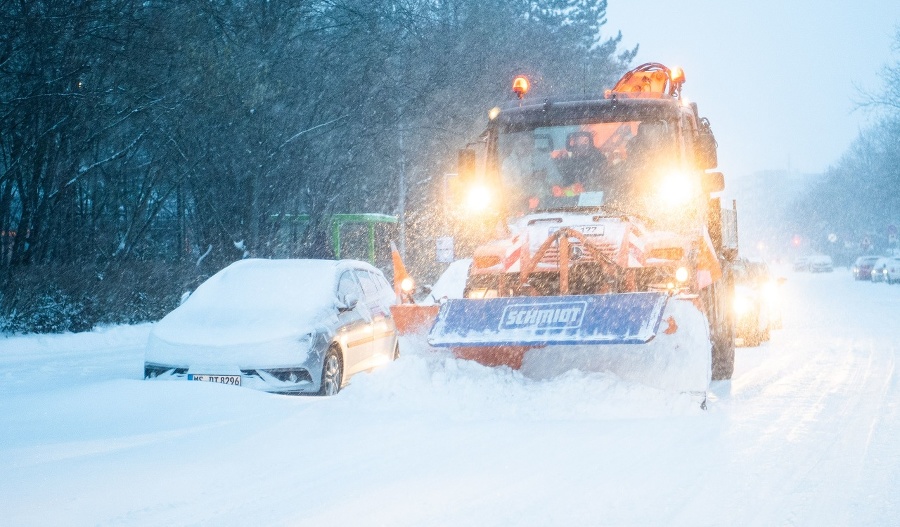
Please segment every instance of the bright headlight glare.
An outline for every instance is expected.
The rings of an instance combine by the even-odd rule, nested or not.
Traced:
[[[749,312],[752,306],[748,298],[741,296],[735,298],[734,303],[734,309],[737,314],[741,315]]]
[[[466,207],[472,211],[477,212],[485,211],[491,205],[492,198],[490,189],[484,185],[476,184],[470,188],[466,196]]]
[[[659,198],[666,204],[675,206],[687,204],[693,195],[693,181],[686,175],[679,172],[675,172],[668,175],[661,180],[657,189]]]
[[[401,290],[408,293],[412,291],[415,285],[413,279],[409,277],[404,277],[400,284]]]
[[[753,306],[753,301],[747,290],[741,287],[736,287],[733,303],[733,307],[736,314],[741,315],[750,312]]]
[[[679,267],[675,273],[675,278],[679,283],[683,283],[687,281],[689,277],[689,270],[685,267]]]
[[[769,302],[777,302],[779,294],[777,284],[772,282],[767,282],[763,288],[763,293],[766,298]]]

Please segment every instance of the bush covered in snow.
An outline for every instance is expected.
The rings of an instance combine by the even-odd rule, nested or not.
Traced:
[[[194,288],[207,277],[198,275],[193,266],[172,264],[163,262],[131,262],[126,266],[103,268],[98,265],[61,265],[29,266],[26,272],[17,273],[13,278],[6,277],[0,284],[0,332],[15,333],[50,333],[86,331],[99,324],[135,323],[158,320],[177,305],[183,293]]]

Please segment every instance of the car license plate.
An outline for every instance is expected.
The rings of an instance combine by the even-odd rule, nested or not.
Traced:
[[[241,384],[241,375],[220,375],[198,374],[188,374],[188,380],[195,381],[200,381],[213,382],[231,385],[240,386]]]

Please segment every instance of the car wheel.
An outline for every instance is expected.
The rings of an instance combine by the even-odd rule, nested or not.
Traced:
[[[324,396],[329,396],[337,394],[341,388],[343,373],[343,367],[341,353],[336,347],[331,347],[327,353],[323,362],[321,385],[318,394]]]

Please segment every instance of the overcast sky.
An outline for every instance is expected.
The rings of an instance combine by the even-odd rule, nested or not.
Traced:
[[[623,32],[622,49],[641,44],[634,66],[648,61],[682,66],[687,76],[683,94],[699,104],[700,114],[710,119],[719,144],[720,169],[728,175],[743,176],[762,170],[790,168],[793,172],[818,173],[836,162],[873,115],[863,110],[855,110],[860,88],[871,91],[881,88],[880,70],[892,60],[900,60],[900,52],[891,51],[900,20],[900,0],[859,0],[852,2],[797,0],[758,0],[751,2],[712,0],[608,0],[606,35]]]

